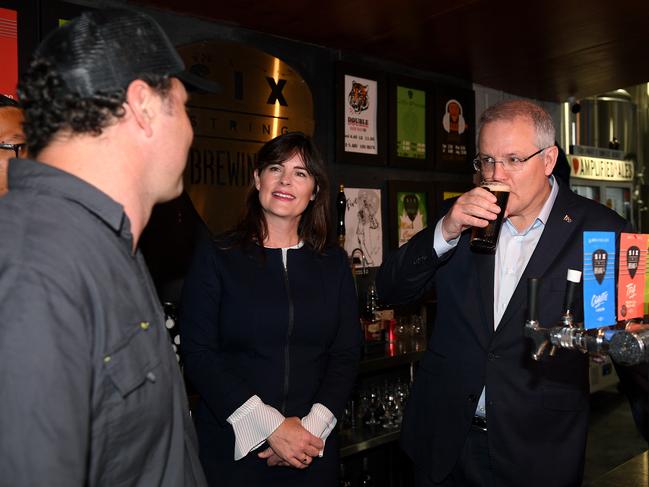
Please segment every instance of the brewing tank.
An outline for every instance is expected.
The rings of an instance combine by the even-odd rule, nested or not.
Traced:
[[[637,107],[627,90],[619,89],[601,95],[580,99],[581,109],[579,114],[578,131],[579,136],[578,145],[622,150],[624,154],[637,153]]]

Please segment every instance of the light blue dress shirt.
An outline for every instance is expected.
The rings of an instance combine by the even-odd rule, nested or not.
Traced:
[[[537,245],[557,196],[559,185],[554,176],[550,176],[549,180],[551,191],[539,214],[532,224],[521,232],[518,232],[510,220],[506,219],[500,231],[495,255],[494,278],[494,331],[498,325],[517,286],[523,272]],[[443,218],[438,221],[435,229],[434,242],[434,249],[439,257],[456,246],[460,237],[448,242],[444,240],[441,226]],[[485,397],[487,388],[483,388],[475,415],[486,417]]]

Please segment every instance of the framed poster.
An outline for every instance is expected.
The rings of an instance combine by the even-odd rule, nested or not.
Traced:
[[[342,163],[377,165],[384,165],[386,161],[386,87],[385,76],[381,73],[361,68],[345,63],[338,63],[336,70],[337,79],[335,99],[337,108],[336,113],[336,154],[337,162]]]
[[[344,191],[346,200],[345,223],[346,234],[344,247],[350,257],[355,249],[361,249],[369,267],[378,267],[383,261],[383,227],[381,215],[381,190],[369,188],[345,188]]]
[[[466,173],[473,173],[472,160],[475,155],[475,96],[472,90],[457,88],[437,88],[435,98],[434,128],[435,138],[436,169],[442,171]]]
[[[431,223],[434,216],[433,193],[433,187],[432,183],[405,181],[388,181],[388,200],[390,236],[390,248],[398,248],[404,244],[417,233],[425,228]]]
[[[417,169],[432,169],[433,163],[433,132],[430,127],[434,103],[430,86],[424,82],[408,78],[398,77],[391,77],[389,85],[389,166]]]

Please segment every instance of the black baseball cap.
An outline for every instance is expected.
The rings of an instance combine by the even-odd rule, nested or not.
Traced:
[[[86,12],[50,33],[37,48],[34,57],[48,59],[60,75],[68,89],[82,97],[89,97],[101,91],[108,92],[127,88],[132,81],[148,74],[177,77],[190,89],[217,94],[222,88],[215,82],[188,72],[181,58],[159,24],[151,17],[141,12],[123,9],[106,9]]]

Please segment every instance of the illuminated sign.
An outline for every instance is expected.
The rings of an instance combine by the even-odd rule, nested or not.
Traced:
[[[634,174],[634,166],[632,161],[596,158],[594,157],[570,155],[571,167],[571,177],[612,181],[632,181]]]
[[[185,187],[196,209],[213,232],[220,233],[235,224],[251,181],[257,151],[264,143],[281,134],[290,131],[301,131],[312,136],[314,130],[313,99],[308,85],[294,69],[278,58],[252,47],[218,41],[211,41],[182,46],[178,49],[189,71],[217,82],[224,88],[220,94],[191,93],[188,110],[194,131],[194,139],[184,176]]]

